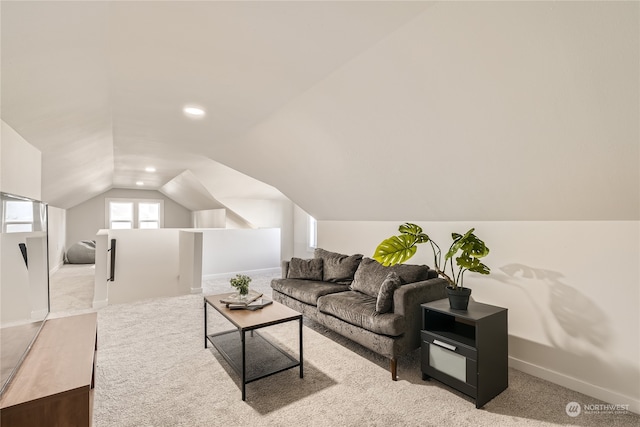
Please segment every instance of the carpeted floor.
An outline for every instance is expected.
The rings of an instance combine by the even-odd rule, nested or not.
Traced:
[[[53,313],[91,309],[94,295],[94,282],[95,266],[92,264],[64,264],[50,276],[49,290],[50,296],[50,311]]]
[[[203,295],[187,295],[179,297],[153,299],[134,303],[108,306],[98,311],[99,344],[94,402],[94,426],[287,426],[538,426],[561,425],[594,426],[640,426],[640,416],[631,413],[611,414],[603,411],[571,417],[565,412],[568,403],[597,404],[602,402],[513,369],[509,371],[509,388],[478,411],[471,399],[435,381],[422,381],[419,364],[419,350],[399,360],[397,382],[390,381],[387,360],[309,321],[304,322],[304,378],[300,379],[296,368],[247,384],[247,402],[242,402],[238,376],[212,347],[204,348]],[[260,330],[297,356],[298,326],[295,321]],[[203,283],[204,295],[231,291],[227,278]],[[228,329],[231,325],[213,310],[209,309],[209,332]],[[253,275],[252,288],[270,295],[270,275]],[[53,313],[53,317],[75,313],[61,302],[65,310]],[[87,311],[86,305],[80,304],[79,311]]]

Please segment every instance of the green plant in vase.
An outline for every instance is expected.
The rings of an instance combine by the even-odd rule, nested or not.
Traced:
[[[248,276],[240,274],[237,274],[236,276],[230,279],[230,283],[232,287],[236,288],[241,299],[246,298],[249,292],[249,285],[252,279]]]
[[[461,309],[466,309],[471,290],[463,286],[464,273],[469,271],[487,275],[491,269],[479,260],[489,254],[489,249],[482,240],[473,233],[476,229],[472,228],[463,235],[456,233],[452,233],[452,242],[444,257],[444,263],[442,263],[442,253],[440,248],[428,235],[424,233],[421,227],[411,223],[404,223],[399,228],[400,235],[390,237],[381,242],[376,249],[373,258],[382,264],[388,266],[403,263],[409,259],[416,253],[418,244],[429,243],[432,249],[434,257],[434,270],[448,282],[447,288],[453,308],[464,307]],[[455,307],[451,295],[466,294],[466,301]],[[454,267],[454,257],[456,262]]]

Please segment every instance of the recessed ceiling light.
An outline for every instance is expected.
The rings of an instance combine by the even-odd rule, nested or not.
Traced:
[[[204,109],[201,108],[196,106],[185,106],[183,109],[184,114],[192,118],[200,118],[204,117],[205,113]]]
[[[146,172],[155,172],[156,170],[156,168],[151,166],[147,167],[145,169]]]
[[[141,181],[137,181],[136,184],[138,186],[142,186],[145,184]]]

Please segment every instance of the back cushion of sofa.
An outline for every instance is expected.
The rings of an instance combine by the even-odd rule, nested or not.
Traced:
[[[290,260],[287,278],[321,281],[323,280],[323,261],[321,258],[307,259],[294,258]]]
[[[363,254],[346,255],[328,251],[317,247],[314,252],[314,257],[323,259],[323,281],[345,284],[349,284],[353,281],[355,273],[363,257]]]
[[[398,264],[388,267],[384,266],[374,259],[368,258],[364,258],[361,262],[355,274],[354,279],[351,285],[351,289],[358,291],[377,298],[381,286],[390,272],[395,272],[399,277],[402,284],[412,283],[420,281],[427,280],[429,275],[429,267],[425,265],[418,265]]]

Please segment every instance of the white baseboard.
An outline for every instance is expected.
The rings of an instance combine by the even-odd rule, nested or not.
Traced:
[[[34,320],[41,320],[45,318],[49,312],[49,310],[47,309],[44,309],[40,310],[36,310],[31,312],[31,319]]]
[[[275,267],[271,268],[241,271],[220,273],[210,274],[202,276],[202,280],[208,280],[224,278],[230,278],[238,274],[246,274],[244,275],[258,274],[277,273],[281,272],[281,267]]]
[[[587,383],[583,381],[515,358],[509,356],[509,366],[518,370],[561,386],[584,394],[611,404],[629,405],[629,411],[640,415],[640,400],[624,395],[620,393],[591,384]],[[576,402],[582,404],[588,404],[596,402]]]
[[[61,267],[63,264],[63,262],[61,262],[59,263],[49,270],[49,275],[51,275],[58,271]]]
[[[190,293],[193,294],[201,294],[203,290],[202,287],[197,287],[199,288],[190,288]]]

